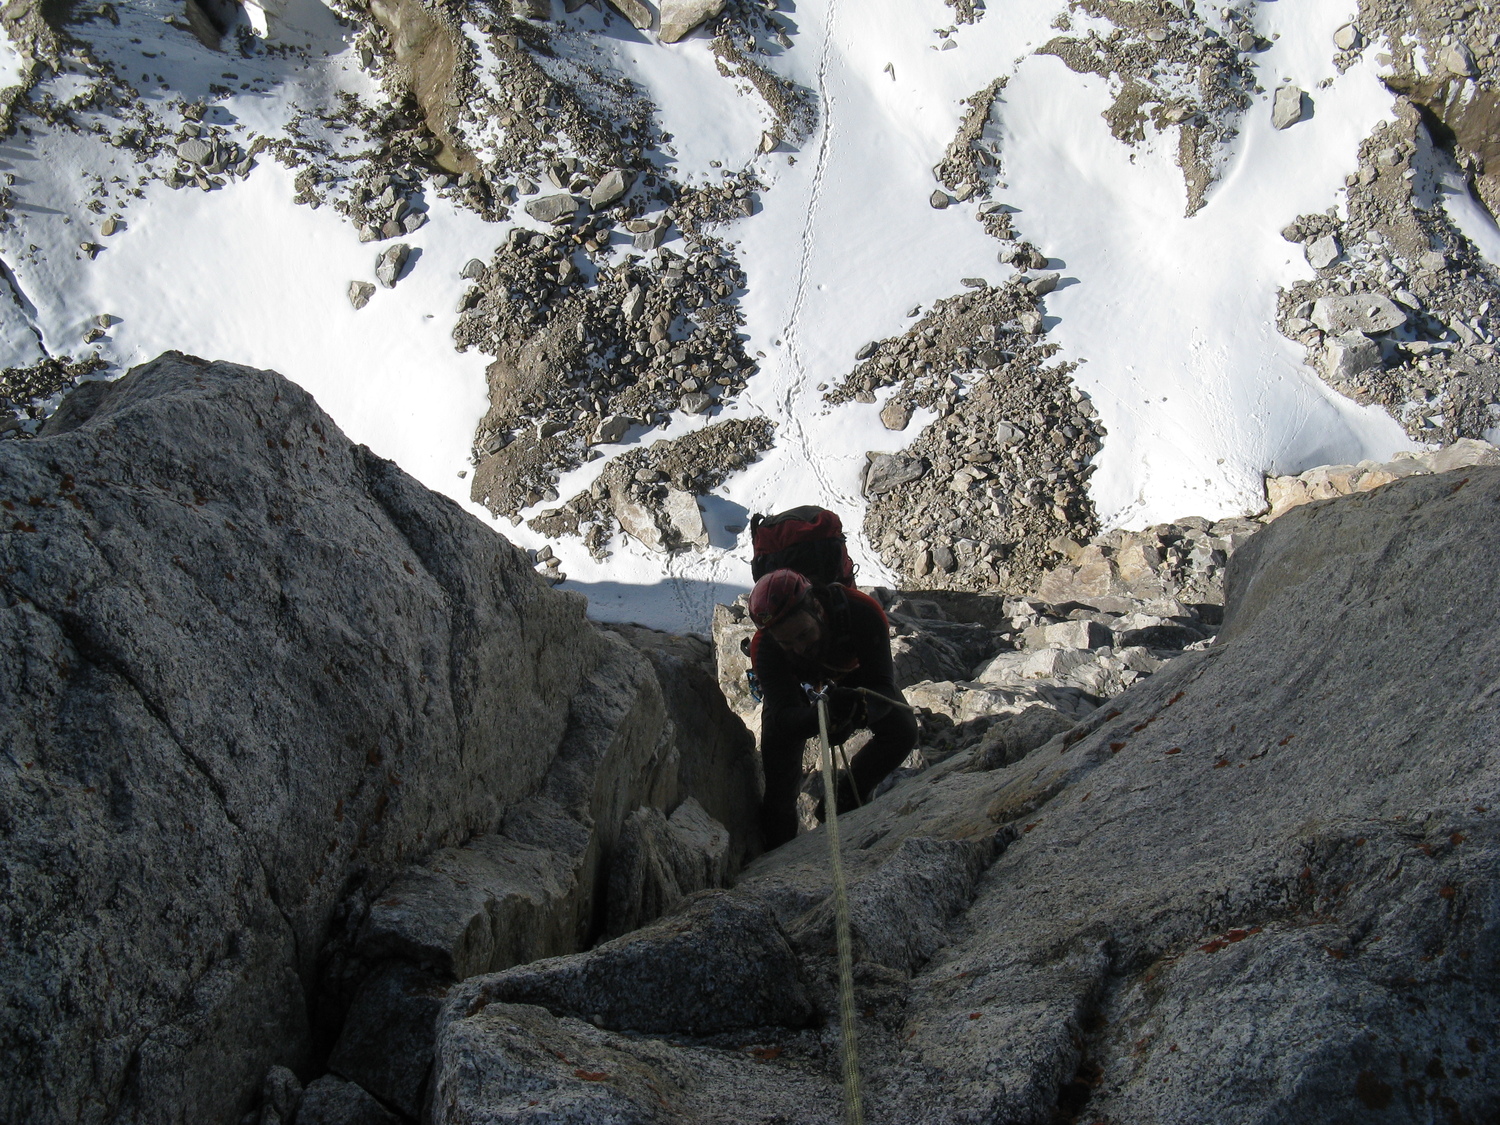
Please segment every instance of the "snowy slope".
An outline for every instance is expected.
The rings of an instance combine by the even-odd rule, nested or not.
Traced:
[[[1109,430],[1091,492],[1106,523],[1135,526],[1195,513],[1211,517],[1259,509],[1261,473],[1388,455],[1410,442],[1383,410],[1358,407],[1328,390],[1274,326],[1275,290],[1311,270],[1278,230],[1296,214],[1335,206],[1360,141],[1392,108],[1370,57],[1340,76],[1331,64],[1331,32],[1353,14],[1348,0],[1256,5],[1260,31],[1275,44],[1255,59],[1267,91],[1286,79],[1318,92],[1315,117],[1281,133],[1270,128],[1269,93],[1252,106],[1204,209],[1185,219],[1183,180],[1166,137],[1130,149],[1113,139],[1100,113],[1109,100],[1105,81],[1035,54],[1062,3],[1020,0],[952,33],[957,48],[938,50],[952,12],[937,0],[801,0],[786,17],[794,45],[770,64],[817,93],[820,124],[798,151],[756,154],[767,110],[719,72],[704,36],[665,46],[648,34],[604,33],[591,8],[558,21],[649,92],[672,139],[676,178],[690,183],[749,165],[767,183],[760,212],[727,228],[750,279],[744,303],[749,352],[763,352],[762,370],[727,415],[765,414],[779,424],[777,447],[705,502],[713,547],[668,558],[621,539],[601,564],[572,540],[553,543],[573,586],[589,594],[597,617],[704,630],[713,605],[748,585],[747,513],[814,501],[834,507],[857,532],[864,511],[858,481],[866,450],[894,450],[917,435],[924,417],[898,435],[879,425],[879,403],[825,408],[818,388],[844,376],[861,344],[904,331],[910,310],[962,290],[963,277],[999,281],[1011,273],[974,217],[978,201],[932,209],[933,169],[960,123],[962,100],[1001,75],[1010,79],[987,135],[1000,143],[1004,186],[995,194],[1066,279],[1047,300],[1048,325]],[[79,185],[126,172],[108,139],[41,127],[0,147],[0,170],[15,175],[16,223],[0,231],[0,255],[14,275],[21,303],[0,302],[5,364],[31,363],[39,348],[79,355],[99,313],[117,319],[98,346],[117,371],[168,348],[280,370],[309,389],[351,435],[488,520],[468,498],[469,443],[486,406],[483,355],[456,353],[451,338],[464,261],[489,255],[508,230],[431,198],[430,223],[405,240],[420,252],[404,280],[356,313],[345,296],[350,280],[372,278],[379,244],[360,244],[352,225],[329,209],[293,205],[293,173],[263,156],[253,174],[210,193],[146,183],[139,199],[117,190],[106,213],[120,213],[125,228],[105,239]],[[179,4],[144,0],[84,29],[96,52],[141,84],[141,97],[167,113],[170,99],[199,97],[227,71],[251,86],[221,99],[213,117],[246,135],[283,136],[298,110],[330,107],[341,90],[368,100],[382,96],[357,64],[350,30],[313,0],[294,0],[272,34],[304,53],[243,58],[212,54],[168,20]],[[1487,216],[1464,196],[1455,217],[1492,261],[1500,240]],[[64,72],[34,94],[76,99],[88,84]],[[864,581],[889,580],[871,552],[855,542]],[[563,496],[587,484],[603,465],[594,461],[561,483]],[[542,545],[534,531],[500,526],[521,545]],[[705,424],[680,417],[649,441]],[[91,240],[107,247],[92,258],[78,243]]]

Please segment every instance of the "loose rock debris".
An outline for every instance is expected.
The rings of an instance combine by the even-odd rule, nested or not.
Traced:
[[[1104,431],[1089,400],[1071,384],[1072,364],[1046,365],[1057,349],[1043,339],[1037,277],[1019,272],[1007,286],[982,288],[941,301],[902,335],[876,344],[840,385],[824,396],[831,403],[875,399],[876,390],[895,387],[881,415],[889,427],[903,428],[914,406],[938,411],[939,417],[899,456],[872,454],[864,482],[869,503],[863,531],[889,567],[935,588],[962,590],[1022,589],[1056,557],[1047,542],[1062,534],[1084,539],[1097,532],[1097,520],[1085,488]]]
[[[1416,105],[1401,98],[1395,120],[1380,124],[1359,148],[1359,171],[1348,178],[1345,213],[1302,215],[1282,232],[1289,241],[1301,243],[1318,276],[1280,292],[1277,321],[1283,333],[1307,347],[1307,360],[1333,388],[1357,401],[1383,404],[1415,440],[1430,442],[1480,437],[1500,422],[1500,365],[1497,361],[1495,306],[1500,303],[1500,274],[1459,231],[1442,205],[1443,193],[1467,189],[1450,157],[1437,147]]]

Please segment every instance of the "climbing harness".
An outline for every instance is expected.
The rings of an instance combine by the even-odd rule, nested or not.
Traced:
[[[839,843],[836,792],[836,773],[828,732],[827,692],[808,688],[808,693],[816,700],[821,748],[820,760],[824,783],[826,817],[825,824],[829,840],[834,891],[835,925],[839,970],[841,1038],[846,1125],[863,1125],[852,974],[852,952],[847,895]]]

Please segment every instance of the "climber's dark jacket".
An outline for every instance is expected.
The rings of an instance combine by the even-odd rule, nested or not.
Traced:
[[[802,684],[863,687],[890,700],[903,700],[895,681],[886,614],[874,599],[857,590],[836,585],[812,590],[823,611],[823,642],[816,657],[802,658],[781,648],[767,630],[758,630],[751,644],[751,661],[762,692],[761,751],[767,786],[761,812],[764,843],[769,850],[796,834],[795,801],[802,774],[802,743],[819,735],[816,705],[808,699]],[[911,712],[865,697],[859,701],[830,704],[830,735],[833,742],[842,743],[857,729],[870,728],[874,737],[849,763],[861,801],[910,753],[917,740],[917,726]]]

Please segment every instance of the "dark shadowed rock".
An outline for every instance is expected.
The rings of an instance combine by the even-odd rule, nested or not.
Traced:
[[[406,963],[397,962],[386,965],[365,979],[346,1018],[344,1029],[329,1060],[329,1068],[336,1074],[364,1088],[413,1119],[419,1115],[435,1034],[435,1021],[447,989],[446,983]]]
[[[1054,737],[1071,729],[1076,724],[1073,719],[1049,707],[1034,706],[1025,708],[1013,716],[1001,718],[991,725],[983,736],[970,761],[968,768],[979,770],[992,770],[1013,764]]]
[[[925,680],[966,680],[974,668],[995,653],[1001,643],[992,630],[973,622],[956,622],[927,618],[920,619],[893,612],[891,619],[897,634],[892,641],[892,652],[897,684],[903,687]]]
[[[400,1125],[401,1119],[381,1105],[379,1101],[355,1083],[344,1081],[332,1075],[327,1075],[310,1084],[304,1093],[297,1112],[296,1125]]]
[[[689,893],[725,885],[730,843],[728,830],[708,816],[699,803],[689,797],[669,818],[657,809],[645,805],[626,820],[610,862],[604,932],[609,937],[632,931],[666,913]]]
[[[556,1014],[588,1019],[603,1028],[645,1032],[708,1035],[727,1030],[774,1025],[799,1028],[812,1013],[792,952],[769,909],[753,899],[723,891],[707,891],[686,900],[677,910],[647,927],[581,954],[542,961],[466,982],[453,991],[444,1019],[473,1015],[489,1003],[537,1004]]]
[[[649,660],[660,682],[677,743],[678,789],[663,806],[671,809],[679,799],[692,797],[712,820],[724,826],[730,835],[724,875],[732,876],[759,851],[757,812],[761,784],[754,736],[731,707],[719,685],[714,645],[701,637],[670,634],[641,626],[616,624],[609,627]]]

